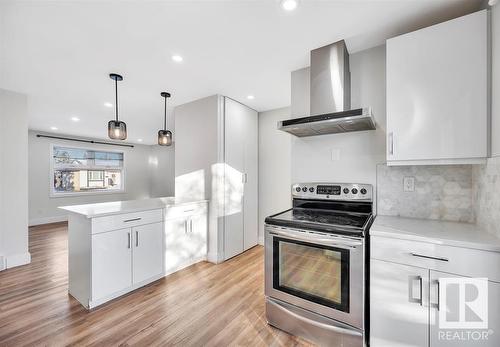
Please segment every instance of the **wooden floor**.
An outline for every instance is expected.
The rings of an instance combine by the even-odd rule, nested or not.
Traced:
[[[204,262],[196,264],[89,312],[67,293],[67,224],[52,224],[30,228],[29,246],[32,258],[31,264],[0,272],[0,346],[60,346],[64,345],[107,346],[121,345],[126,346],[172,346],[306,346],[306,342],[267,325],[264,313],[263,247],[259,246],[218,266]]]

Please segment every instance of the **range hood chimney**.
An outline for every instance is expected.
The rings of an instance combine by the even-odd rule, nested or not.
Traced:
[[[362,108],[351,110],[350,97],[351,83],[350,79],[349,56],[345,42],[343,40],[311,51],[310,58],[311,65],[310,70],[310,116],[282,121],[278,122],[278,129],[288,132],[299,137],[367,130],[375,130],[375,124],[370,108]]]

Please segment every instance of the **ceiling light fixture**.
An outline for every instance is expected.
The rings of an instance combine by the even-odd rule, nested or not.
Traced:
[[[104,105],[104,106],[109,108],[113,107],[113,104],[109,102],[105,102]]]
[[[298,5],[298,0],[282,0],[281,3],[282,8],[287,11],[292,11],[296,9]]]
[[[498,0],[489,0],[488,4],[490,5],[488,6],[493,6],[497,4],[498,2]]]
[[[138,142],[143,142],[143,140],[141,139],[137,139]]]
[[[116,119],[108,122],[108,135],[110,139],[121,140],[125,140],[127,137],[127,131],[125,122],[119,121],[118,112],[118,93],[117,82],[123,80],[123,76],[113,73],[108,76],[115,81],[115,113]]]
[[[167,92],[161,92],[161,95],[164,99],[164,125],[163,130],[159,130],[158,133],[158,144],[162,146],[170,146],[172,143],[172,132],[168,130],[167,129],[167,98],[171,97],[171,94]]]
[[[71,120],[74,122],[79,122],[80,120],[78,117],[74,116],[70,118],[72,119]]]
[[[179,55],[173,55],[172,58],[173,61],[179,63],[183,61],[183,57]]]
[[[248,95],[247,98],[247,99],[252,100],[256,98],[252,95]]]
[[[51,126],[50,129],[54,131],[58,130],[58,128],[54,126]]]

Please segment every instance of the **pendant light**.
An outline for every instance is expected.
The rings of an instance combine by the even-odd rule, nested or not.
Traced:
[[[171,94],[167,92],[161,92],[161,96],[165,99],[164,104],[164,126],[163,130],[159,130],[158,133],[158,144],[162,146],[170,146],[172,143],[172,132],[168,130],[167,129],[167,98],[171,97]]]
[[[127,131],[125,122],[119,121],[118,114],[118,95],[117,82],[123,80],[123,76],[113,73],[108,76],[115,81],[115,109],[116,119],[108,122],[108,135],[110,139],[121,140],[125,140],[127,137]]]

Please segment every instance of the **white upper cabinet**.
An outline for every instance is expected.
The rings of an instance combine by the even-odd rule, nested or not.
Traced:
[[[488,127],[489,111],[488,83],[489,65],[488,41],[489,33],[489,13],[484,10],[394,38],[387,41],[387,157],[388,165],[475,163],[484,161],[489,153],[489,131]]]

